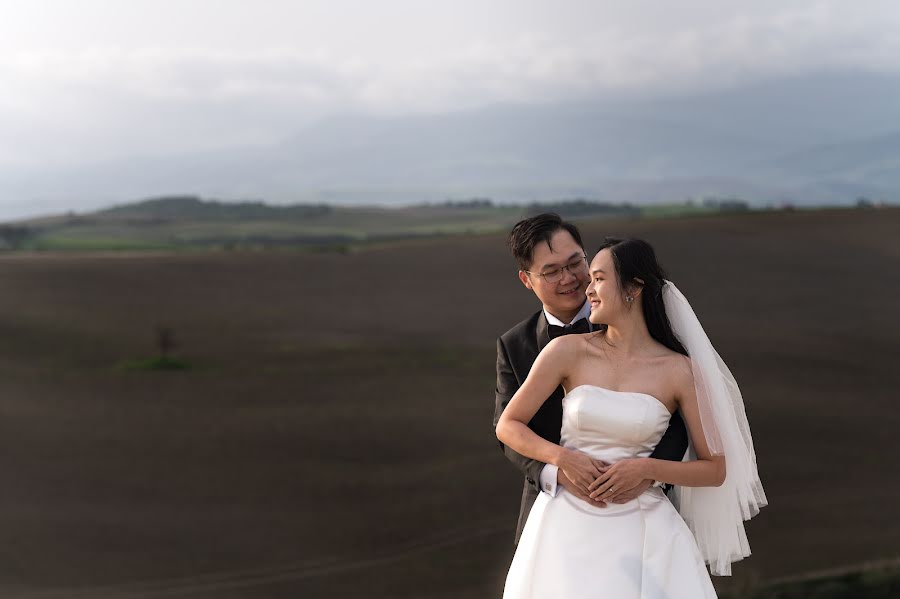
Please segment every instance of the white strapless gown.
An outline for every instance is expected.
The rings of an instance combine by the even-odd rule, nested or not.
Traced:
[[[560,488],[556,498],[540,492],[529,514],[506,580],[503,599],[566,599],[570,598],[639,599],[697,599],[716,597],[706,566],[690,530],[661,489],[652,487],[639,497],[625,504],[609,504],[604,508],[591,506]],[[666,407],[655,397],[640,392],[616,391],[591,385],[581,385],[571,390],[563,399],[562,446],[582,451],[607,463],[614,463],[622,459],[649,456],[667,429],[670,415]]]

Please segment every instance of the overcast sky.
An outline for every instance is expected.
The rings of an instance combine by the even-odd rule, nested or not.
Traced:
[[[840,67],[900,73],[900,3],[892,0],[859,2],[800,1],[693,1],[371,0],[251,0],[0,1],[0,169],[93,162],[124,155],[186,152],[205,148],[271,142],[326,114],[337,112],[373,112],[446,111],[500,102],[545,102],[619,93],[656,94],[728,84],[736,80]]]

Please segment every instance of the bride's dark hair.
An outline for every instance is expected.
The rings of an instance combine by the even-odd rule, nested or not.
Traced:
[[[625,239],[606,237],[596,252],[609,248],[623,294],[627,292],[626,283],[644,287],[640,296],[643,313],[649,333],[657,341],[672,350],[687,356],[687,352],[673,332],[665,310],[662,294],[662,289],[666,275],[664,270],[657,261],[654,249],[649,243],[640,239]],[[644,280],[643,285],[634,279]]]

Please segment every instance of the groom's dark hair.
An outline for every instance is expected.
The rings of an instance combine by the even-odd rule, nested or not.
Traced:
[[[580,233],[575,225],[564,220],[556,213],[543,213],[522,220],[515,224],[508,237],[507,244],[516,260],[520,270],[527,270],[532,266],[534,248],[538,243],[545,242],[550,246],[550,239],[558,230],[565,230],[570,233],[578,245],[584,248]]]

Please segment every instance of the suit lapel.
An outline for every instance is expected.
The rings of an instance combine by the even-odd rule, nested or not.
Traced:
[[[536,337],[538,353],[550,342],[549,332],[549,324],[547,320],[545,312],[541,310],[538,316],[535,332],[536,333]]]

